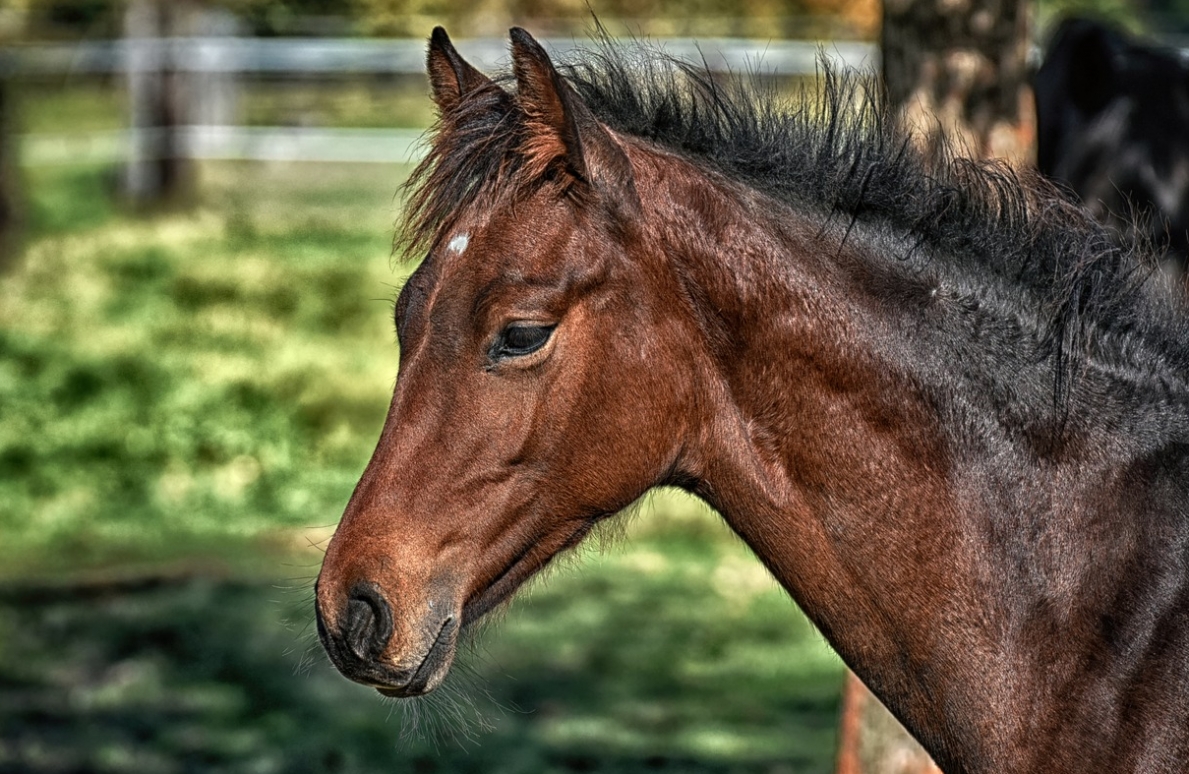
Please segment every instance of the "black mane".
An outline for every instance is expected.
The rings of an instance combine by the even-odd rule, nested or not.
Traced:
[[[604,40],[559,69],[595,115],[614,131],[649,141],[824,219],[876,234],[901,247],[893,259],[897,273],[910,274],[924,267],[962,277],[979,277],[996,288],[996,300],[1018,319],[1034,320],[1056,365],[1056,395],[1059,401],[1082,358],[1103,348],[1125,352],[1126,364],[1148,375],[1174,374],[1178,383],[1189,374],[1189,329],[1183,296],[1157,275],[1157,262],[1145,246],[1124,241],[1118,233],[1101,226],[1042,179],[994,162],[972,162],[952,153],[926,159],[901,132],[870,79],[821,65],[822,89],[804,93],[798,103],[785,103],[758,78],[717,79],[706,69],[639,46],[623,46]],[[492,85],[480,99],[466,100],[441,122],[428,155],[406,184],[411,195],[407,222],[397,241],[409,248],[426,248],[451,218],[490,186],[521,185],[523,122],[503,87]],[[490,109],[497,101],[511,112],[501,115]]]

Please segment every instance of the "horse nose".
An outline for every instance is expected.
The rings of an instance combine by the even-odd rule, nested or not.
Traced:
[[[362,582],[354,585],[348,593],[346,603],[332,629],[328,627],[320,605],[317,612],[317,621],[320,638],[335,665],[348,677],[366,682],[375,678],[372,674],[393,635],[394,624],[392,610],[376,583]]]
[[[374,661],[383,653],[393,633],[393,621],[392,610],[374,583],[361,583],[355,585],[349,593],[344,619],[342,623],[342,633],[344,641],[349,650],[359,659],[367,661]]]

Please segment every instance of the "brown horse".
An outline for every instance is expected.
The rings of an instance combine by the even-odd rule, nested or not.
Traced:
[[[397,300],[400,375],[379,443],[327,550],[316,593],[320,635],[342,673],[392,696],[418,696],[440,685],[452,662],[460,633],[593,527],[659,484],[677,485],[707,500],[751,547],[851,666],[949,772],[1169,772],[1189,770],[1189,344],[1184,301],[1148,264],[1051,191],[999,167],[919,158],[854,82],[829,75],[819,103],[788,111],[753,89],[726,87],[694,68],[605,45],[559,70],[527,32],[512,30],[512,74],[493,81],[465,63],[439,28],[430,41],[428,70],[440,117],[429,155],[413,176],[404,244],[427,253]]]

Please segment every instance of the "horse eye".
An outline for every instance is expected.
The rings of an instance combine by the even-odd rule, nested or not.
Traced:
[[[490,350],[490,354],[493,359],[498,359],[528,355],[540,349],[549,339],[555,326],[513,324],[505,328],[499,335]]]

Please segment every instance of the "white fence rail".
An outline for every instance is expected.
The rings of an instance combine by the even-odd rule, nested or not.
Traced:
[[[180,37],[131,40],[16,46],[0,50],[9,72],[16,75],[59,73],[93,74],[123,72],[134,57],[145,57],[165,70],[211,74],[217,72],[303,75],[364,73],[421,74],[425,65],[425,42],[420,40],[334,39],[270,39],[227,37]],[[674,57],[702,62],[716,72],[741,72],[753,69],[785,75],[808,75],[814,73],[819,55],[849,67],[874,66],[877,52],[875,44],[853,41],[768,41],[734,38],[667,38],[648,41]],[[455,42],[461,53],[480,69],[490,70],[508,62],[508,41],[496,38],[480,38]],[[541,42],[551,53],[564,60],[567,54],[584,46],[574,39],[546,39]]]
[[[263,39],[228,36],[143,38],[63,44],[33,44],[0,49],[0,69],[10,77],[122,75],[142,77],[145,73],[176,73],[192,78],[184,124],[164,130],[149,126],[120,131],[31,135],[18,139],[22,164],[150,160],[166,152],[193,159],[275,160],[349,162],[404,162],[417,159],[420,131],[235,126],[235,82],[238,77],[311,78],[365,74],[418,75],[424,72],[425,42],[416,40],[336,39]],[[653,39],[649,43],[674,57],[705,64],[714,72],[756,72],[792,76],[812,75],[822,58],[847,68],[874,68],[878,51],[875,45],[861,42],[763,41],[735,38]],[[508,64],[508,43],[501,38],[457,40],[459,50],[480,69],[490,71]],[[585,44],[573,39],[545,39],[542,44],[561,60]]]

